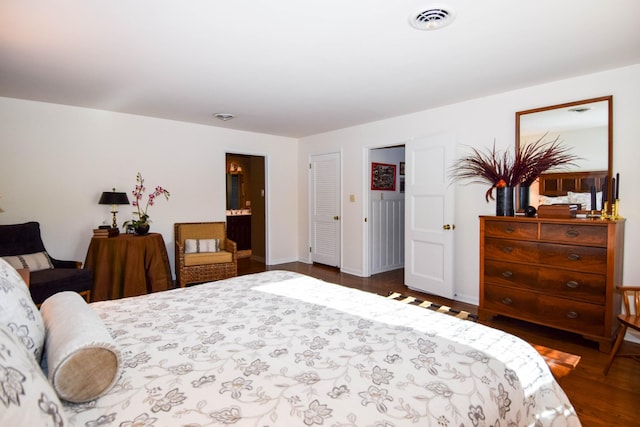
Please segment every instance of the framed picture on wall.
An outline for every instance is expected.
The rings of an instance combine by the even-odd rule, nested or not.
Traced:
[[[396,183],[396,165],[390,164],[376,163],[372,163],[371,180],[371,190],[395,191]]]

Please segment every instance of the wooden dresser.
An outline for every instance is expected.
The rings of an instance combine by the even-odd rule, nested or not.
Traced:
[[[601,351],[609,352],[618,326],[616,319],[620,306],[620,298],[614,287],[622,283],[623,258],[624,220],[612,221],[585,219],[530,218],[522,217],[487,217],[480,217],[480,300],[479,313],[481,320],[496,315],[503,315],[580,334],[587,338],[598,342]]]

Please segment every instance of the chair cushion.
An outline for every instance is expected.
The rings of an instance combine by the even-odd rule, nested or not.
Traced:
[[[80,292],[92,289],[93,279],[93,271],[88,269],[62,268],[51,269],[32,272],[30,278],[30,285],[29,289],[33,300],[36,304],[41,304],[49,297],[58,292],[65,291],[71,291]]]
[[[185,254],[185,266],[190,266],[210,264],[224,263],[228,263],[232,262],[232,253],[224,251],[220,251],[218,252],[196,253],[189,254]]]
[[[35,221],[19,224],[0,225],[0,256],[12,256],[22,254],[28,254],[45,251],[41,236],[39,223]]]

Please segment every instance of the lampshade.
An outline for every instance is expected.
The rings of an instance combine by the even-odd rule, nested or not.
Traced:
[[[113,192],[103,192],[99,200],[99,204],[108,205],[127,205],[130,203],[127,196],[126,192],[116,192],[114,187]]]

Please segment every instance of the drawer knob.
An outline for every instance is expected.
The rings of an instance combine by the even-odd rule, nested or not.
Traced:
[[[502,303],[504,303],[506,305],[510,305],[514,302],[513,301],[511,298],[507,297],[506,297],[502,299]]]
[[[579,283],[575,281],[571,280],[566,283],[566,286],[570,288],[575,289],[579,287]]]
[[[577,319],[578,317],[578,313],[574,311],[569,311],[571,312],[567,312],[566,317],[570,319]]]
[[[566,231],[565,235],[568,237],[574,238],[579,236],[579,232],[578,231],[574,229],[571,229]]]
[[[503,252],[508,253],[512,253],[513,251],[513,247],[507,246],[506,246],[502,248]]]
[[[507,270],[501,273],[501,275],[505,278],[510,278],[514,275],[513,274],[511,271]]]
[[[509,226],[504,229],[505,233],[513,233],[515,232],[515,228]]]
[[[571,261],[577,261],[581,259],[580,255],[578,254],[573,253],[568,256],[567,259]]]

